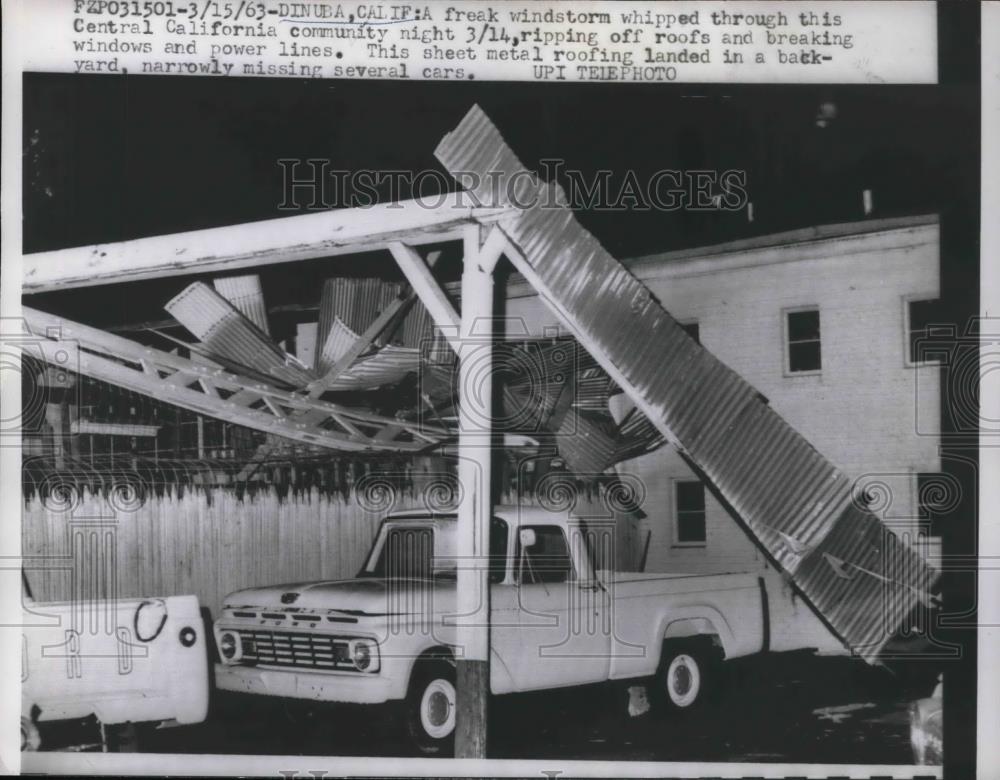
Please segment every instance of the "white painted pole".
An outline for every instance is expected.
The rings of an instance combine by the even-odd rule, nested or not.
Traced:
[[[458,513],[457,634],[458,658],[456,668],[457,697],[455,756],[461,758],[485,758],[487,742],[487,704],[489,693],[489,589],[487,559],[492,502],[491,491],[493,288],[492,272],[495,261],[482,254],[480,227],[476,224],[467,231],[464,240],[464,272],[462,280],[459,364],[459,479],[462,492]]]

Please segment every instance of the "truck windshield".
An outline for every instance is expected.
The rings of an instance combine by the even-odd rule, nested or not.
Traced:
[[[371,557],[359,575],[363,577],[376,577],[395,580],[409,579],[456,578],[454,560],[435,561],[434,552],[434,532],[432,527],[408,525],[406,526],[388,526],[380,545],[378,541]]]
[[[457,579],[455,548],[454,518],[432,525],[404,521],[398,524],[387,522],[376,538],[367,562],[357,576],[393,579]],[[492,518],[490,538],[489,580],[494,584],[504,582],[507,565],[508,523],[498,518]]]

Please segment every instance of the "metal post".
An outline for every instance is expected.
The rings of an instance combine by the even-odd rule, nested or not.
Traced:
[[[487,743],[487,704],[489,693],[489,590],[487,560],[490,520],[492,515],[491,478],[493,291],[492,269],[495,261],[481,255],[480,226],[475,224],[467,231],[464,241],[464,271],[461,290],[461,321],[459,345],[459,480],[462,493],[458,513],[457,631],[456,712],[455,756],[461,758],[485,758]]]

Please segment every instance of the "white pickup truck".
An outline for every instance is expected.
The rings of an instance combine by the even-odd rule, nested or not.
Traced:
[[[40,726],[57,721],[76,721],[94,717],[101,733],[98,747],[119,746],[121,741],[109,739],[107,726],[123,731],[138,723],[198,723],[206,718],[209,695],[208,658],[204,623],[196,596],[68,602],[35,602],[23,578],[21,750],[46,749]]]
[[[741,573],[701,575],[619,573],[594,570],[592,551],[599,542],[583,521],[537,508],[497,507],[492,520],[490,546],[491,692],[502,694],[632,679],[650,683],[650,697],[666,709],[685,709],[700,704],[709,688],[716,662],[773,648],[772,624],[776,611],[782,629],[793,624],[789,597],[768,592],[763,576]],[[406,730],[423,753],[447,752],[455,725],[454,669],[456,580],[456,518],[425,513],[395,513],[385,519],[356,579],[288,584],[242,590],[229,594],[213,630],[222,660],[215,670],[216,686],[222,690],[278,697],[372,704],[403,701]],[[836,644],[828,632],[815,642],[817,620],[803,604],[804,630],[783,637],[779,649]]]

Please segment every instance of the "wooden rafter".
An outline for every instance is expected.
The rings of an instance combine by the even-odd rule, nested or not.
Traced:
[[[458,351],[460,317],[439,283],[434,279],[430,267],[413,247],[401,242],[392,242],[388,248],[413,289],[419,296],[438,328],[456,351]]]
[[[86,246],[24,255],[22,289],[25,294],[173,276],[206,273],[223,274],[266,265],[384,249],[392,242],[402,241],[415,246],[462,238],[465,227],[477,221],[492,221],[513,211],[509,209],[478,208],[465,194],[455,193],[442,205],[432,209],[419,200],[380,204],[370,207],[335,210],[93,246]]]

